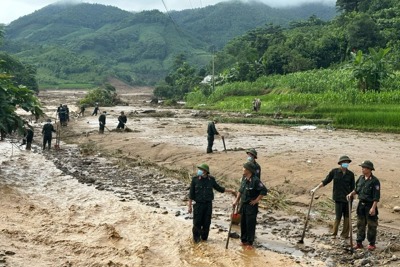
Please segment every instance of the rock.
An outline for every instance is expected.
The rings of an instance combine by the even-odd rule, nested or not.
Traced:
[[[400,212],[400,206],[395,206],[393,209],[394,212]]]
[[[175,216],[180,216],[181,214],[180,210],[179,212],[178,210],[175,214]]]
[[[5,251],[5,255],[7,255],[11,256],[17,254],[15,252],[11,251]]]
[[[168,214],[168,211],[163,211],[162,214],[164,215]]]

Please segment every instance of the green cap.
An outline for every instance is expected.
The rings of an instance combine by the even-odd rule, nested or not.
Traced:
[[[199,165],[197,165],[197,169],[198,168],[205,171],[209,174],[210,174],[209,167],[207,164],[203,163]]]
[[[364,167],[362,168],[367,168],[371,170],[375,170],[374,167],[373,163],[371,161],[367,160],[363,161],[359,166]]]
[[[253,148],[249,148],[251,149],[247,149],[246,152],[247,153],[249,153],[253,155],[256,160],[257,158],[257,151]]]
[[[353,161],[347,156],[345,154],[343,157],[342,155],[339,159],[338,164],[341,164],[343,162],[348,161],[349,163]]]
[[[243,164],[243,167],[248,170],[254,174],[256,173],[256,168],[255,164],[254,164],[250,162],[247,162]]]

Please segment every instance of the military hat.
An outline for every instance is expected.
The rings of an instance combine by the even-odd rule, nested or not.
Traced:
[[[243,167],[248,170],[254,174],[256,173],[256,168],[255,164],[254,164],[250,162],[247,162],[243,164]]]
[[[201,169],[205,171],[209,174],[210,174],[209,167],[207,164],[203,163],[199,165],[197,165],[197,168]]]
[[[371,161],[367,160],[366,160],[362,162],[359,166],[370,169],[371,170],[375,170],[374,167],[373,163]]]
[[[47,119],[47,122],[51,122],[51,119]]]
[[[253,148],[249,148],[251,149],[247,149],[246,152],[247,153],[249,153],[253,155],[255,159],[256,158],[257,160],[257,151]]]
[[[349,156],[344,155],[340,157],[338,163],[339,164],[341,164],[343,162],[348,161],[349,163],[353,161],[348,157]]]

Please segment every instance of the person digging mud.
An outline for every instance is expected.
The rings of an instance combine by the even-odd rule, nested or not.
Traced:
[[[127,124],[127,118],[123,111],[121,111],[121,115],[118,118],[118,122],[119,122],[117,126],[117,129],[124,129],[125,127],[126,122]]]
[[[51,119],[48,119],[46,124],[44,125],[42,129],[43,139],[43,150],[45,150],[46,146],[47,143],[48,145],[48,150],[52,149],[51,148],[52,134],[52,132],[56,132],[52,124],[51,123]]]
[[[84,113],[86,108],[85,109],[85,105],[82,105],[80,108],[80,112],[78,114],[78,118],[80,116],[84,117]]]
[[[213,151],[212,149],[215,137],[215,135],[219,135],[219,133],[216,128],[215,125],[218,121],[215,117],[210,123],[209,121],[207,131],[208,136],[207,138],[208,144],[207,149],[207,153],[213,153]],[[223,137],[222,135],[221,137]]]
[[[341,156],[338,161],[339,166],[341,167],[332,169],[323,181],[316,187],[309,192],[313,194],[320,188],[325,186],[333,181],[333,193],[332,197],[335,202],[335,213],[336,215],[333,227],[332,238],[336,238],[342,216],[344,219],[343,224],[343,228],[340,236],[345,239],[349,237],[349,211],[348,202],[346,197],[349,193],[353,191],[355,187],[355,176],[353,172],[348,169],[351,159],[347,156]]]
[[[188,213],[192,213],[192,202],[195,201],[195,204],[193,206],[193,226],[192,230],[193,236],[193,240],[196,244],[202,240],[207,242],[211,222],[212,210],[212,203],[214,196],[213,189],[214,189],[221,193],[228,192],[234,193],[235,191],[230,189],[226,189],[218,184],[213,176],[210,175],[210,170],[208,165],[203,163],[197,166],[198,170],[196,176],[192,177],[189,194]]]
[[[253,148],[251,148],[246,150],[247,157],[247,161],[253,163],[256,167],[256,173],[257,177],[261,180],[261,166],[256,162],[257,156],[257,151]]]
[[[366,234],[366,228],[368,225],[367,239],[369,242],[368,250],[372,251],[376,249],[376,241],[378,221],[378,211],[377,204],[380,199],[380,182],[377,177],[373,175],[374,165],[371,161],[367,160],[358,165],[362,167],[362,174],[356,182],[355,189],[346,197],[350,201],[354,195],[358,194],[359,202],[357,208],[357,242],[354,248],[357,249],[363,249],[363,244],[361,243],[365,240]]]
[[[106,111],[102,111],[104,112],[99,116],[98,121],[99,119],[99,134],[104,134],[104,131],[106,123]]]
[[[241,205],[240,209],[241,219],[240,225],[241,229],[241,244],[251,250],[255,238],[256,222],[257,215],[258,211],[258,205],[261,199],[266,196],[268,191],[264,184],[259,179],[256,174],[256,167],[252,162],[247,162],[243,164],[243,178],[236,198],[232,205],[237,206],[240,199]]]

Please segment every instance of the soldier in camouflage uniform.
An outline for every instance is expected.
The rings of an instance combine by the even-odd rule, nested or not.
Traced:
[[[361,243],[365,240],[366,234],[366,227],[368,227],[367,238],[369,242],[368,250],[372,251],[376,249],[375,245],[376,241],[378,221],[378,211],[377,204],[380,199],[380,181],[372,173],[374,166],[372,162],[366,159],[361,165],[363,174],[357,179],[355,190],[347,196],[348,200],[351,200],[354,195],[358,193],[359,203],[357,209],[357,243],[354,248],[357,249],[363,249],[363,244]]]

